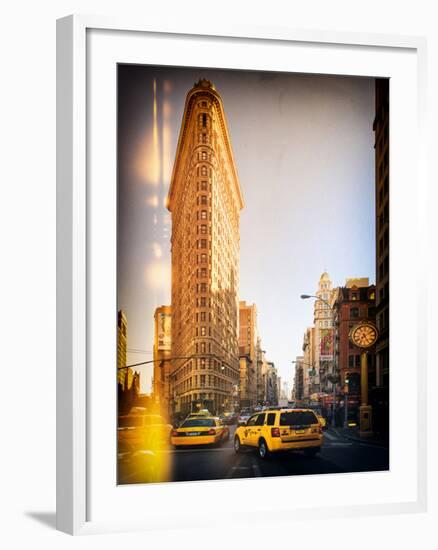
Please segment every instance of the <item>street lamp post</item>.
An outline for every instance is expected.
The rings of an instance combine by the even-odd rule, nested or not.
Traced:
[[[336,356],[335,351],[333,346],[333,373],[334,377],[332,378],[333,390],[332,421],[332,426],[335,427],[336,425],[335,414],[336,392]],[[313,298],[320,301],[324,303],[334,312],[333,306],[326,300],[316,295],[311,295],[303,294],[299,296],[302,299],[308,299]],[[334,325],[332,328],[334,334]],[[333,320],[333,314],[332,316],[332,322]]]

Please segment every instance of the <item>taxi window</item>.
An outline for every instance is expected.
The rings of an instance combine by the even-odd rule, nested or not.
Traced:
[[[268,413],[267,415],[267,419],[266,424],[269,426],[273,426],[275,425],[275,421],[276,415],[275,413]]]
[[[280,418],[280,426],[285,426],[308,425],[317,424],[318,421],[315,415],[312,411],[293,411],[281,413]]]
[[[263,413],[264,414],[259,414],[256,419],[255,425],[260,426],[262,426],[264,424],[265,414]]]
[[[258,417],[258,415],[256,415],[252,417],[248,420],[247,425],[250,426],[254,426],[256,423],[256,421]]]

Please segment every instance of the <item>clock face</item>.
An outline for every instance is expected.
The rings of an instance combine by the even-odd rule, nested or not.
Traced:
[[[350,338],[355,345],[362,348],[367,348],[372,346],[376,342],[378,335],[376,327],[370,323],[363,323],[365,324],[360,324],[353,327],[350,334]]]

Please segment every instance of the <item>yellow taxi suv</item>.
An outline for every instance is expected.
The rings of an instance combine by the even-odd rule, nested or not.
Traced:
[[[320,423],[323,430],[327,428],[327,423],[326,419],[322,415],[317,412],[315,413]]]
[[[246,424],[237,428],[234,437],[234,449],[237,454],[244,447],[252,447],[257,448],[259,457],[265,460],[272,453],[291,450],[303,450],[307,456],[315,456],[320,450],[323,440],[322,426],[314,412],[309,409],[283,409],[279,410],[265,410],[250,417]]]
[[[228,427],[222,424],[218,418],[214,417],[206,417],[200,415],[196,417],[189,417],[176,429],[172,430],[171,435],[171,444],[176,447],[196,445],[212,445],[219,444],[230,439],[230,432]]]

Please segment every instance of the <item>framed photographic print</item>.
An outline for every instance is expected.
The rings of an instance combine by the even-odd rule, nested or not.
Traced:
[[[158,29],[106,19],[74,16],[58,21],[58,529],[73,533],[194,525],[211,520],[211,510],[225,506],[229,515],[249,522],[253,513],[272,519],[421,510],[425,505],[425,434],[422,429],[425,403],[424,321],[417,313],[426,296],[421,276],[424,192],[422,146],[424,42],[420,39],[271,30]]]

